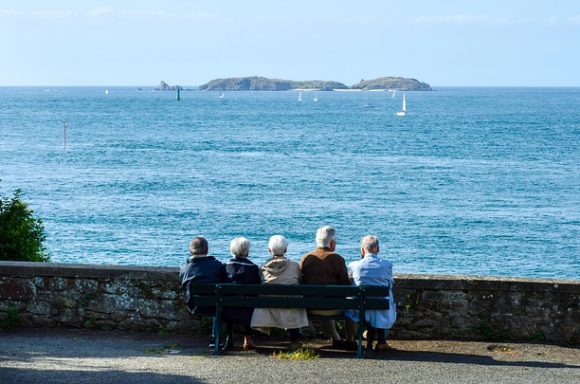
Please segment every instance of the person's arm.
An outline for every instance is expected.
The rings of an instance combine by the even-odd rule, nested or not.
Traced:
[[[351,285],[350,278],[349,280],[346,264],[344,258],[336,254],[337,258],[337,262],[336,264],[338,268],[338,284],[341,285]]]

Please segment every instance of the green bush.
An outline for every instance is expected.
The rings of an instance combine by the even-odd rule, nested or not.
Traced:
[[[30,261],[47,262],[50,260],[49,256],[43,244],[45,237],[43,224],[41,219],[33,216],[33,211],[28,207],[27,203],[21,200],[21,190],[16,190],[13,197],[8,197],[0,194],[0,260]]]

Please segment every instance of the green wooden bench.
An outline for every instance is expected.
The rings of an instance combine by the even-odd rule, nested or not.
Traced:
[[[215,306],[215,354],[220,354],[219,342],[222,320],[222,312],[225,307],[278,308],[287,308],[359,310],[359,317],[357,347],[357,357],[362,357],[362,339],[364,328],[364,314],[366,310],[389,310],[389,288],[380,286],[311,285],[282,285],[240,284],[224,283],[222,284],[190,284],[191,299],[190,304],[202,306]]]

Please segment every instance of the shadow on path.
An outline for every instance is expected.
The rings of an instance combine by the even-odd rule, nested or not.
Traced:
[[[497,360],[491,356],[486,356],[466,354],[425,351],[409,351],[393,349],[389,349],[388,351],[379,353],[372,352],[366,353],[365,358],[371,360],[403,361],[414,362],[442,363],[463,364],[491,366],[504,366],[538,368],[555,368],[559,369],[563,368],[580,369],[580,365],[571,365],[563,363],[519,360]],[[315,347],[321,358],[356,358],[356,352],[350,351],[343,351],[332,349],[332,345]],[[287,351],[283,348],[277,347],[260,347],[255,351],[261,355],[270,355],[282,351]]]
[[[145,383],[166,384],[203,384],[204,381],[194,378],[174,375],[172,374],[162,374],[142,372],[128,372],[116,370],[90,371],[58,370],[32,370],[29,368],[2,368],[0,371],[0,383],[53,384],[73,383],[78,384],[93,383],[122,384],[141,384]]]

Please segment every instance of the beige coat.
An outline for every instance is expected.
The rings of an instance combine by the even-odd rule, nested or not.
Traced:
[[[255,308],[252,318],[251,327],[265,333],[269,334],[271,327],[286,329],[291,329],[300,328],[308,326],[308,319],[305,309]],[[273,257],[260,267],[261,276],[264,284],[271,284],[294,285],[299,284],[301,273],[299,264],[284,257]]]

